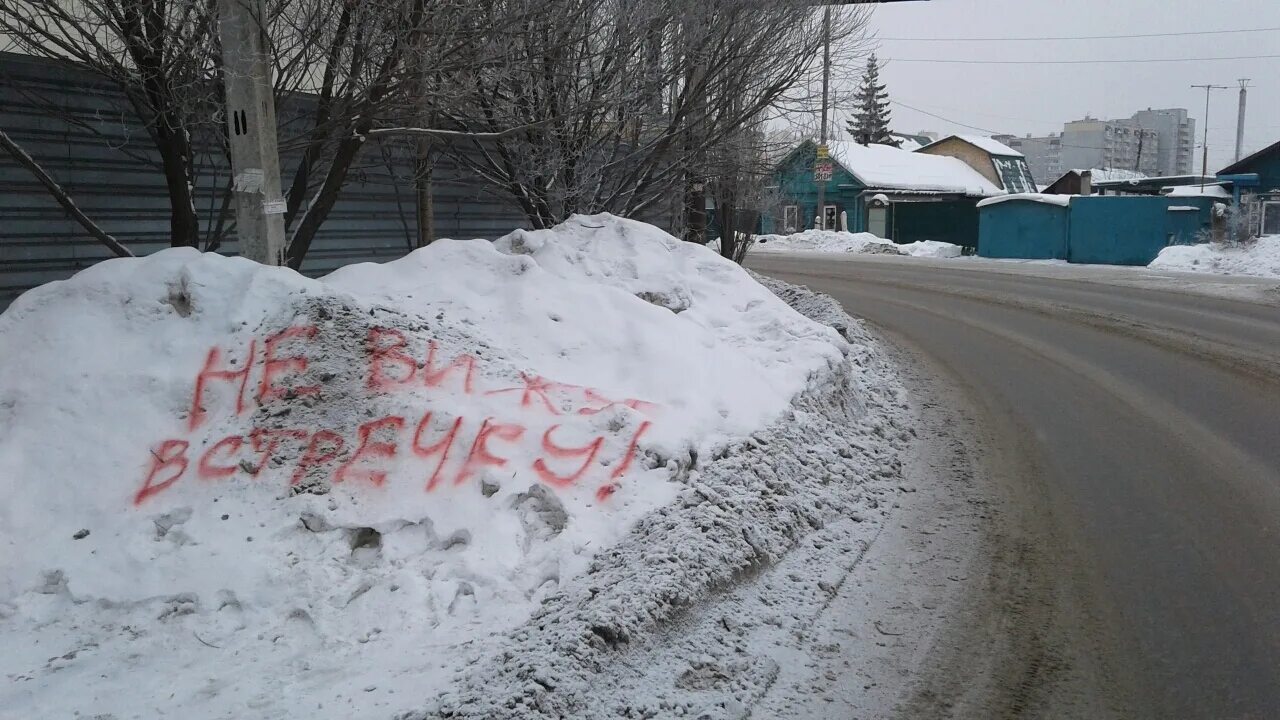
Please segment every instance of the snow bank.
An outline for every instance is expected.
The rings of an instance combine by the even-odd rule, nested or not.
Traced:
[[[422,699],[451,684],[508,632],[656,512],[678,515],[680,493],[698,459],[779,419],[795,398],[835,384],[848,370],[850,348],[836,331],[801,317],[732,263],[639,222],[579,216],[552,230],[514,233],[496,242],[442,240],[392,263],[349,266],[319,281],[245,261],[178,248],[140,259],[111,260],[21,296],[0,318],[0,484],[8,499],[0,509],[0,671],[8,679],[0,703],[14,717],[94,716],[216,718],[368,718],[420,706]]]
[[[752,252],[804,252],[906,255],[916,257],[944,258],[959,257],[962,253],[962,247],[950,243],[929,240],[902,244],[897,244],[869,233],[852,233],[837,231],[807,230],[802,232],[789,235],[759,235],[752,247]]]
[[[1255,276],[1274,278],[1280,278],[1280,235],[1261,237],[1255,241],[1238,245],[1206,244],[1170,246],[1163,249],[1149,267],[1167,270]]]
[[[759,252],[779,252],[874,253],[898,254],[896,247],[892,242],[869,233],[853,233],[838,231],[812,229],[788,235],[758,235],[751,250]]]
[[[832,598],[848,568],[866,547],[862,543],[890,513],[904,487],[900,454],[911,436],[908,413],[896,369],[861,321],[850,318],[832,298],[764,277],[758,279],[804,315],[836,327],[849,342],[848,368],[835,382],[805,391],[782,421],[716,451],[716,459],[693,472],[679,500],[645,517],[625,540],[595,558],[590,571],[568,584],[454,687],[399,720],[492,719],[742,718],[778,676],[778,664],[745,639],[744,627],[774,626],[784,636]],[[804,577],[794,574],[760,591],[769,594],[754,616],[726,599],[754,587],[798,553],[803,558],[810,548],[825,548],[825,554]],[[861,537],[850,525],[866,530]]]
[[[899,251],[913,257],[940,258],[954,258],[962,256],[962,246],[940,241],[927,240],[897,245]]]

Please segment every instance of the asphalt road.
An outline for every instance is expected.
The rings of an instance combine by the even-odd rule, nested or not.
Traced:
[[[1187,279],[1119,273],[965,262],[923,262],[913,259],[762,255],[747,262],[755,270],[831,294],[854,316],[862,317],[947,372],[1017,456],[1004,470],[1048,509],[1041,538],[1065,564],[1054,568],[1054,582],[1083,599],[1093,620],[1080,628],[1086,663],[1121,689],[1122,717],[1183,718],[1280,718],[1280,293],[1264,282],[1245,288],[1255,302],[1186,292]]]

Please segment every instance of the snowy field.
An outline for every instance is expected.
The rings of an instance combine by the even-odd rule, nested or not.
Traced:
[[[755,252],[792,252],[880,254],[938,258],[960,257],[962,249],[958,245],[930,240],[899,245],[870,233],[854,233],[838,231],[812,229],[788,235],[758,235],[751,251]]]
[[[656,632],[676,613],[789,551],[800,539],[841,518],[876,515],[876,496],[895,478],[906,434],[896,376],[868,334],[829,302],[782,285],[774,288],[817,321],[803,316],[733,263],[641,223],[605,216],[575,217],[553,230],[513,233],[496,242],[442,240],[392,263],[349,266],[319,280],[238,259],[174,248],[142,259],[114,259],[24,294],[0,320],[0,485],[9,499],[0,510],[1,717],[351,718],[396,716],[616,717],[613,703],[627,701],[638,713],[732,717],[722,696],[658,686],[628,698],[608,697],[591,669],[603,655]]]
[[[1253,242],[1237,245],[1206,244],[1171,246],[1163,249],[1149,267],[1165,270],[1251,276],[1270,278],[1280,278],[1280,236],[1273,235],[1260,238]]]

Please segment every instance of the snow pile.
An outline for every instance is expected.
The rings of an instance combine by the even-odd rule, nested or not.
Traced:
[[[756,236],[752,251],[767,252],[805,252],[898,254],[896,246],[890,241],[876,236],[870,233],[854,233],[839,231],[811,229],[788,235],[769,234]]]
[[[793,399],[850,396],[842,411],[870,423],[846,374],[868,352],[796,313],[730,261],[636,221],[580,216],[550,231],[515,232],[497,242],[442,240],[389,264],[349,266],[319,281],[247,261],[177,249],[144,258],[111,260],[23,295],[0,318],[0,482],[8,500],[0,509],[0,670],[7,680],[0,703],[14,717],[336,718],[390,716],[453,684],[549,599],[583,591],[573,578],[633,546],[619,541],[646,531],[651,549],[676,557],[702,540],[661,528],[717,516],[685,513],[699,462],[790,413]],[[720,495],[725,503],[751,505],[763,537],[781,550],[806,520],[778,508],[814,499],[789,495],[785,479],[762,501]],[[649,557],[615,593],[658,592],[665,574],[692,582],[723,573],[710,553],[682,564]],[[736,492],[726,478],[717,492]]]
[[[914,257],[937,258],[954,258],[962,256],[962,247],[958,245],[940,241],[927,240],[910,243],[905,243],[897,246],[898,250],[907,255]]]
[[[779,635],[796,631],[829,600],[905,489],[900,455],[911,435],[904,396],[894,367],[861,322],[850,318],[832,298],[767,278],[757,278],[800,312],[839,329],[850,343],[848,372],[836,383],[804,392],[781,422],[716,452],[716,459],[693,472],[679,500],[644,518],[624,541],[596,557],[590,570],[552,597],[485,662],[476,665],[458,685],[400,720],[495,719],[743,718],[778,676],[778,663],[751,645],[751,628],[776,628]],[[769,584],[768,576],[792,561],[804,562],[807,571]],[[734,596],[764,593],[752,612],[743,613]]]
[[[1176,245],[1162,249],[1156,259],[1148,267],[1166,270],[1257,276],[1280,279],[1280,234],[1258,238],[1253,241],[1236,245],[1216,244]]]

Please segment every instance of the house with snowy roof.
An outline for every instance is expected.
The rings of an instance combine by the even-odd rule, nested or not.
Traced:
[[[829,159],[818,160],[817,143],[805,140],[786,155],[776,168],[778,198],[763,221],[765,232],[788,233],[817,227],[872,233],[902,244],[922,240],[937,240],[975,248],[978,228],[977,201],[1005,193],[1000,186],[959,158],[934,153],[912,152],[885,145],[862,145],[853,141],[836,141],[828,143]],[[823,184],[823,208],[818,208],[819,181],[815,179],[815,165]]]
[[[1280,142],[1277,142],[1231,164],[1217,174],[1217,180],[1231,185],[1235,203],[1245,215],[1246,232],[1256,235],[1280,235]]]
[[[916,151],[920,153],[953,157],[961,160],[1002,190],[1009,193],[1019,193],[1036,192],[1037,186],[1025,157],[1022,153],[989,137],[955,134],[933,142]]]

